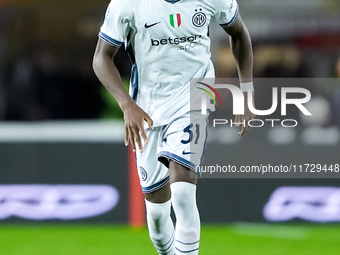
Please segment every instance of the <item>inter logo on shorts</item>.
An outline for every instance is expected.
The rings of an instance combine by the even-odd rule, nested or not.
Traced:
[[[145,169],[141,166],[140,166],[139,170],[140,168],[140,172],[142,180],[143,181],[145,181],[147,178],[147,173]]]
[[[170,17],[170,23],[172,27],[177,28],[181,25],[181,15],[179,14],[171,14]]]

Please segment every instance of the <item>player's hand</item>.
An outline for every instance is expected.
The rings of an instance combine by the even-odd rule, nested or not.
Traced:
[[[130,143],[134,152],[136,151],[136,142],[140,152],[143,152],[143,147],[141,137],[143,138],[145,144],[148,144],[148,139],[144,127],[144,120],[148,123],[150,129],[153,129],[153,122],[149,115],[142,110],[137,104],[132,103],[124,109],[123,114],[124,112],[125,130],[125,144],[127,147]]]
[[[241,138],[249,132],[250,128],[249,124],[248,126],[248,121],[255,118],[257,116],[249,110],[248,103],[248,93],[244,93],[244,99],[245,97],[244,104],[244,115],[236,115],[235,118],[235,122],[244,123],[246,124],[244,126],[242,123],[242,129],[238,134],[239,137]],[[254,97],[254,91],[252,94],[252,98],[253,106],[255,106]],[[241,125],[240,124],[236,124],[237,127]]]

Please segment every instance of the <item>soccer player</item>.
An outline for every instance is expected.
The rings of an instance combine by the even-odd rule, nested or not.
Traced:
[[[124,114],[125,128],[125,145],[131,144],[136,153],[138,174],[145,199],[147,214],[147,221],[150,237],[159,254],[198,254],[200,237],[200,221],[196,201],[196,184],[200,173],[195,170],[202,162],[206,139],[207,115],[202,115],[200,110],[190,108],[190,90],[194,89],[190,84],[190,78],[214,78],[214,69],[211,59],[208,26],[213,15],[222,27],[231,37],[231,45],[238,69],[242,90],[252,89],[252,64],[253,60],[250,36],[241,18],[236,0],[112,0],[108,7],[104,22],[101,28],[93,62],[94,71],[102,83],[118,102]],[[112,60],[123,42],[133,63],[129,95],[124,88],[120,75]],[[237,122],[250,120],[253,115],[245,104],[245,115],[235,117]],[[176,225],[175,229],[170,216],[171,204],[176,217]],[[239,134],[240,138],[248,132],[249,125],[243,125]],[[202,90],[195,90],[198,94]],[[248,94],[244,93],[246,100]]]

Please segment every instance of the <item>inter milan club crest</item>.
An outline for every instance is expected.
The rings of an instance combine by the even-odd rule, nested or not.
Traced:
[[[170,17],[170,23],[172,27],[177,28],[181,25],[181,15],[179,14],[171,14]]]
[[[197,27],[202,27],[206,22],[206,15],[203,13],[201,7],[198,11],[198,9],[195,9],[195,13],[196,12],[192,18],[192,23]]]
[[[142,180],[145,181],[147,178],[147,174],[146,170],[142,167],[140,165],[140,172]]]

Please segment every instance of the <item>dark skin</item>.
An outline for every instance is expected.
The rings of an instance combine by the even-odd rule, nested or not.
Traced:
[[[131,145],[134,152],[138,148],[143,153],[142,137],[146,145],[149,142],[143,125],[145,120],[148,124],[151,130],[153,127],[153,122],[149,115],[140,108],[133,100],[125,89],[122,82],[119,72],[113,62],[113,59],[119,49],[112,46],[99,38],[97,45],[93,61],[93,67],[96,74],[99,79],[106,88],[115,98],[123,112],[125,125],[125,145]],[[251,40],[248,32],[239,14],[234,24],[230,27],[224,29],[226,33],[230,35],[231,39],[231,45],[234,57],[236,61],[240,82],[248,82],[252,81],[253,58]],[[192,172],[187,168],[171,160],[170,159],[169,166],[170,183],[155,192],[144,194],[145,198],[149,201],[155,203],[163,203],[167,201],[171,198],[170,184],[176,182],[187,182],[197,185],[198,175]],[[254,116],[249,110],[247,104],[247,93],[245,93],[245,115],[236,115],[235,121],[239,122],[251,120]],[[238,134],[241,138],[249,131],[250,127],[246,125],[242,129]]]

